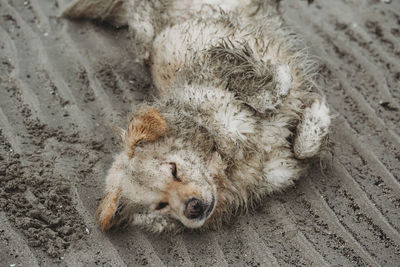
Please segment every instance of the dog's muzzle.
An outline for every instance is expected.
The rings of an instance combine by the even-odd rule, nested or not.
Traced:
[[[200,200],[196,198],[192,198],[187,201],[186,203],[186,207],[184,213],[184,214],[188,219],[195,220],[200,220],[209,216],[212,211],[213,211],[215,203],[215,199],[213,196],[211,203],[205,203]]]

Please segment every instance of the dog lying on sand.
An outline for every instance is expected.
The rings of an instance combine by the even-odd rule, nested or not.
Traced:
[[[134,35],[136,52],[139,59],[149,64],[154,82],[160,93],[160,98],[136,108],[136,113],[131,119],[127,128],[119,130],[124,146],[123,152],[116,156],[106,178],[106,193],[97,211],[97,218],[103,231],[123,223],[131,223],[153,232],[176,231],[184,228],[215,227],[239,210],[245,210],[269,194],[283,190],[294,183],[304,172],[306,165],[305,159],[317,156],[327,136],[331,120],[329,109],[321,96],[316,93],[312,80],[313,71],[311,63],[296,37],[284,28],[279,17],[265,1],[237,0],[173,0],[169,1],[153,0],[76,0],[64,11],[63,16],[105,20],[116,25],[129,25]]]

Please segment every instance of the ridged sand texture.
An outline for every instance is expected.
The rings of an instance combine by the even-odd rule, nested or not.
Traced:
[[[68,1],[54,0],[27,1],[0,0],[0,266],[52,266],[56,264],[72,266],[132,266],[146,264],[152,266],[267,266],[271,265],[342,266],[399,266],[400,256],[400,0],[386,4],[378,0],[343,1],[328,1],[316,0],[309,6],[306,1],[285,0],[281,2],[281,11],[287,23],[302,36],[309,47],[311,55],[319,58],[321,69],[316,82],[337,115],[331,137],[335,144],[333,158],[327,157],[323,172],[317,160],[308,174],[284,194],[268,197],[263,206],[217,231],[202,233],[186,233],[175,236],[155,236],[133,228],[103,234],[94,223],[93,215],[103,190],[104,175],[112,160],[112,155],[119,150],[117,139],[109,125],[125,126],[127,116],[132,106],[155,93],[148,71],[135,63],[129,48],[130,40],[126,29],[119,30],[85,21],[69,21],[55,17]]]

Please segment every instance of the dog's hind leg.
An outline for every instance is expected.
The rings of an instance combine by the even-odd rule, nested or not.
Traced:
[[[303,117],[302,121],[298,124],[297,131],[294,143],[294,151],[296,158],[301,159],[309,158],[314,156],[320,151],[321,145],[325,137],[327,136],[331,120],[328,107],[325,100],[314,100],[311,106],[306,108],[303,113]]]
[[[149,60],[154,38],[174,19],[169,16],[170,2],[172,1],[166,0],[129,0],[126,4],[127,11],[129,16],[128,25],[134,36],[135,44],[135,51],[137,59],[141,62]]]
[[[125,0],[76,0],[66,7],[66,9],[62,12],[61,16],[65,17],[74,18],[94,19],[108,22],[116,26],[124,26],[128,25],[127,11],[124,4]]]

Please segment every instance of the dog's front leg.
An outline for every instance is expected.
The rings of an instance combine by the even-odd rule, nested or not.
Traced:
[[[264,113],[268,111],[273,111],[278,109],[289,93],[291,85],[291,80],[292,80],[289,66],[287,64],[273,65],[268,65],[266,64],[264,72],[268,72],[264,77],[254,78],[255,80],[260,79],[260,81],[266,81],[264,84],[254,88],[251,94],[246,95],[244,92],[244,96],[249,104],[259,112]]]
[[[153,214],[147,214],[143,213],[145,214],[134,214],[132,217],[131,223],[134,225],[151,232],[156,233],[160,233],[165,231],[168,232],[178,232],[183,229],[182,225],[181,225],[173,220],[160,216]]]

